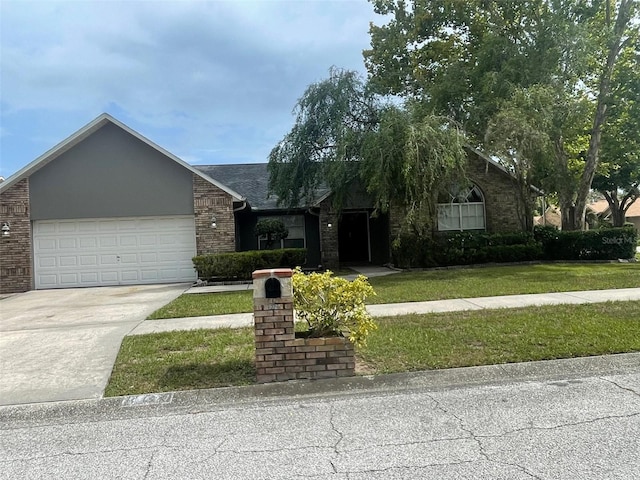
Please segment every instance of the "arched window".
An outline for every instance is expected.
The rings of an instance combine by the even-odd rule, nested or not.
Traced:
[[[447,231],[480,230],[485,229],[485,207],[484,198],[479,188],[475,185],[462,187],[454,185],[448,192],[439,196],[437,209],[438,215],[438,231]]]

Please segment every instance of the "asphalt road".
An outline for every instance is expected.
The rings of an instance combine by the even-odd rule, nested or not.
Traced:
[[[352,479],[640,479],[640,355],[630,355],[475,368],[351,380],[287,384],[68,402],[0,407],[0,479],[178,479],[294,479],[305,478]]]

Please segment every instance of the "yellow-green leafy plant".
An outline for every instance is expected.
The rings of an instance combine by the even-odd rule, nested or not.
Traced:
[[[360,346],[365,343],[367,335],[377,327],[371,316],[367,311],[364,302],[367,297],[376,294],[365,276],[359,275],[355,280],[350,281],[340,277],[334,277],[332,272],[305,274],[297,267],[293,273],[292,280],[294,303],[294,307],[300,320],[306,321],[312,336],[317,337],[342,335],[347,336],[354,345]]]

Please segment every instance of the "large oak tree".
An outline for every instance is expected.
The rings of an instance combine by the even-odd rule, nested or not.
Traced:
[[[444,0],[371,0],[377,12],[391,17],[386,25],[370,27],[372,49],[365,51],[365,61],[371,77],[371,84],[378,92],[416,99],[437,113],[452,117],[462,126],[470,139],[480,145],[484,142],[489,127],[509,119],[510,126],[516,127],[516,119],[525,129],[550,127],[551,131],[538,131],[536,137],[548,137],[554,148],[547,151],[553,158],[554,172],[566,228],[582,228],[587,199],[598,164],[602,130],[610,100],[614,68],[637,28],[637,0],[470,0],[466,1]],[[519,110],[507,104],[523,92],[540,87],[555,91],[558,101],[553,118],[561,108],[573,108],[587,98],[591,103],[591,112],[583,120],[589,121],[584,128],[559,128],[556,121],[540,122],[526,115],[518,120],[512,116]],[[511,159],[525,159],[525,152],[517,152]],[[577,147],[586,140],[583,150]],[[576,182],[568,181],[577,176]]]

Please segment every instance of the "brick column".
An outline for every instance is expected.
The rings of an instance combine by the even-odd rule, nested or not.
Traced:
[[[10,227],[10,236],[0,236],[0,293],[14,293],[27,291],[32,288],[32,236],[29,206],[29,188],[28,179],[23,179],[3,192],[0,197],[0,223],[8,223]]]
[[[291,282],[292,271],[288,269],[274,269],[253,271],[255,336],[257,383],[264,383],[300,379],[334,378],[344,376],[353,376],[355,368],[354,348],[350,341],[343,337],[311,338],[297,338],[294,329],[293,302],[293,294]],[[266,298],[267,282],[273,282],[275,278],[280,284],[280,298]]]
[[[321,262],[324,269],[335,269],[339,268],[339,248],[338,225],[338,216],[331,206],[331,197],[322,202],[320,206],[320,236]]]
[[[229,194],[195,174],[193,178],[194,212],[195,218],[197,255],[212,253],[235,252],[235,221],[233,209],[233,199]],[[216,219],[216,228],[212,228],[212,219],[215,215]]]

